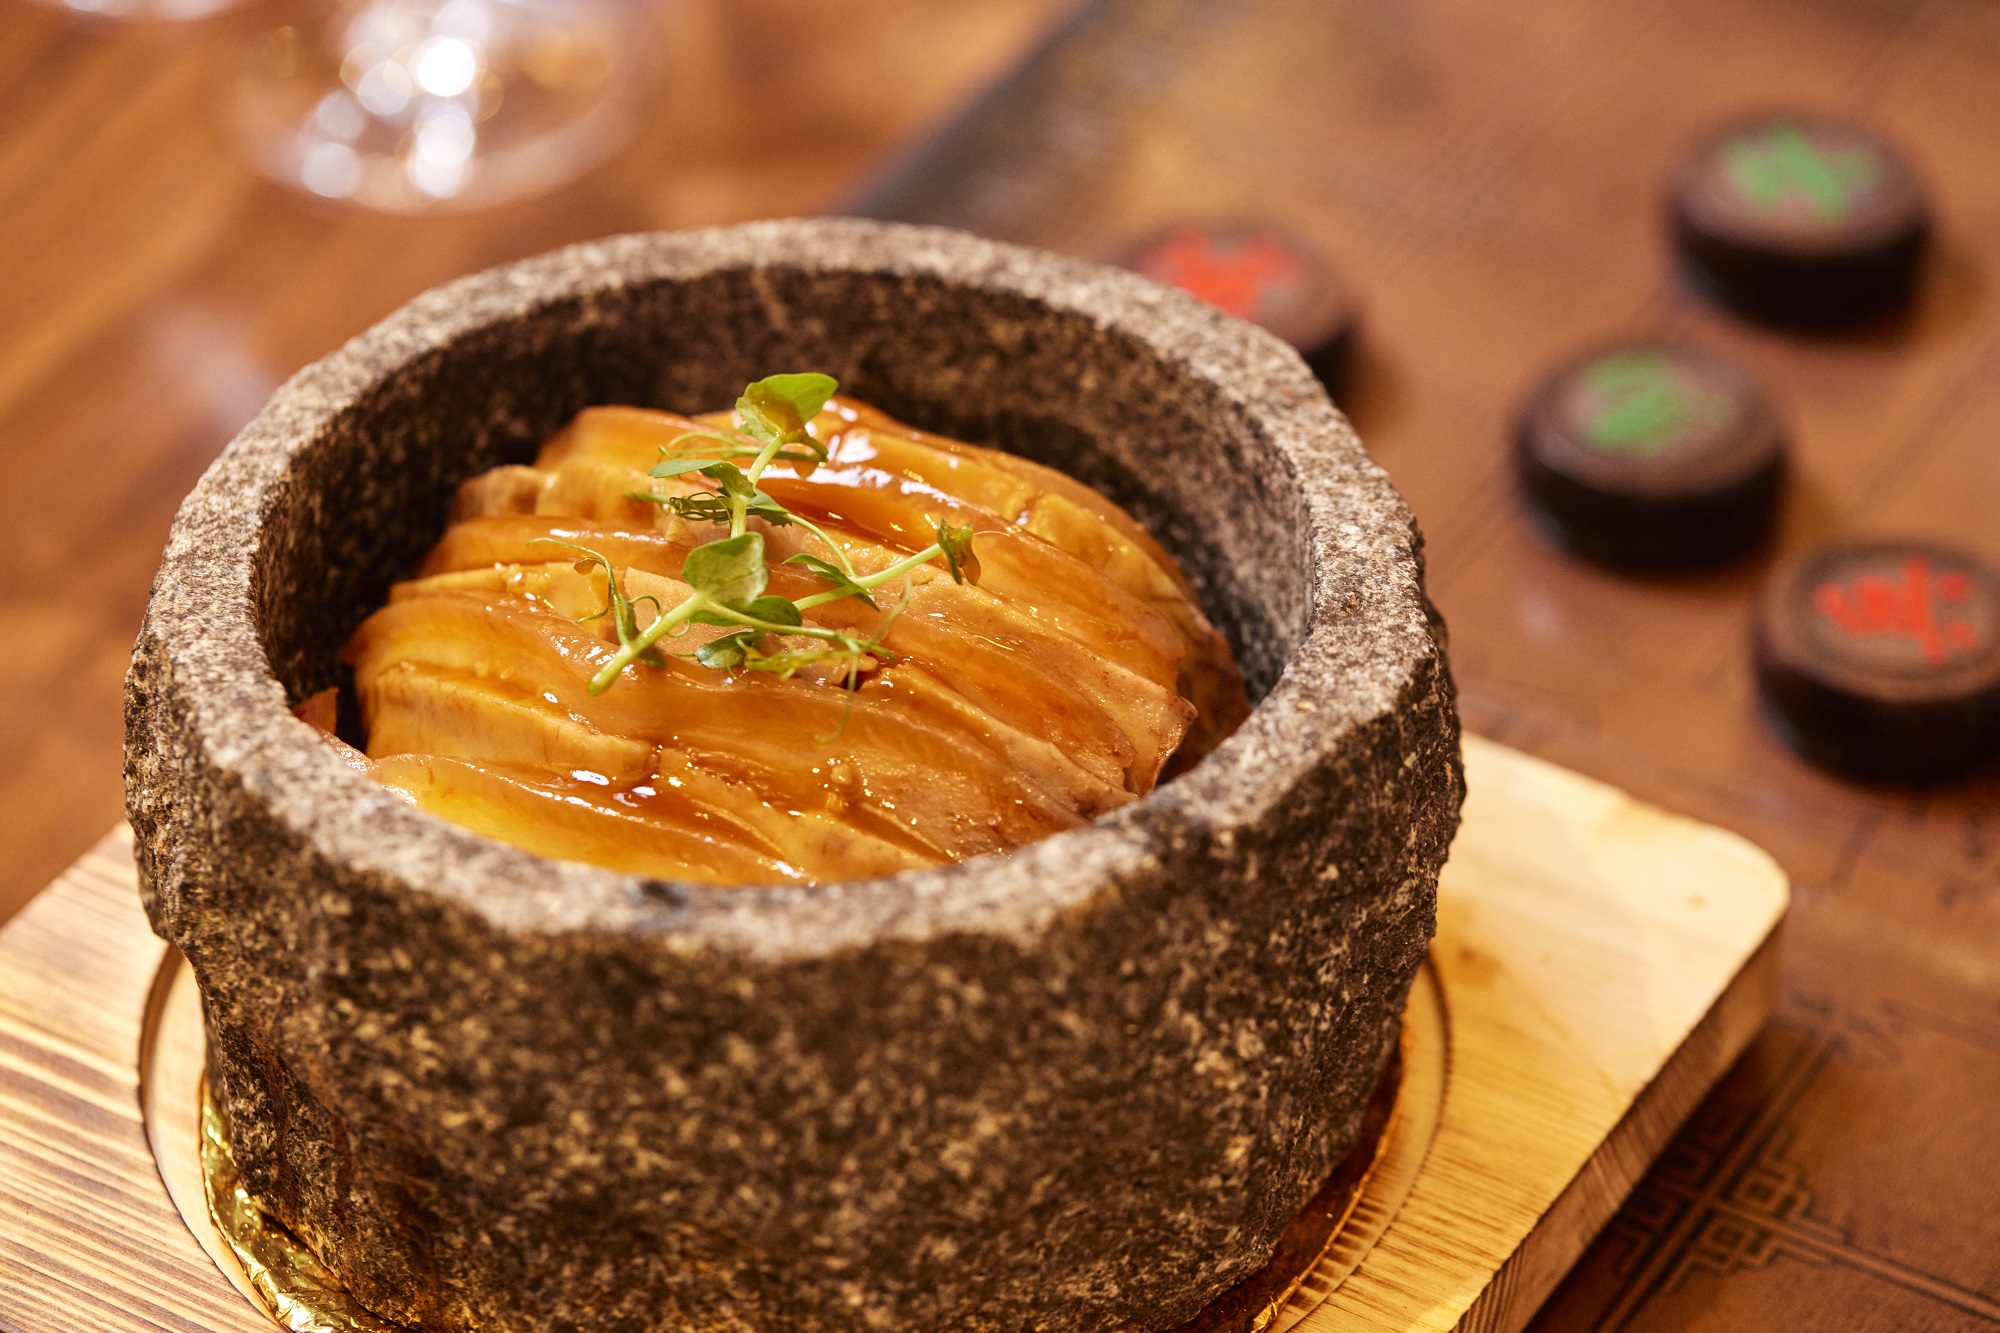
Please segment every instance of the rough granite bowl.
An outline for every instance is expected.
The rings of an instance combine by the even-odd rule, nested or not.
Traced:
[[[422,1330],[1154,1331],[1183,1321],[1263,1262],[1280,1231],[1349,1147],[1433,927],[1435,886],[1463,793],[1452,689],[1411,515],[1291,349],[1256,329],[1133,276],[941,230],[813,220],[608,240],[494,270],[429,293],[289,382],[203,478],[179,512],[129,674],[127,783],[153,928],[187,954],[205,998],[212,1084],[248,1183],[377,1313]],[[946,869],[810,888],[729,889],[657,881],[536,857],[419,813],[344,766],[287,707],[334,681],[339,645],[440,533],[454,486],[475,471],[519,459],[587,403],[715,409],[762,373],[829,370],[853,393],[919,425],[1022,452],[1095,484],[1147,521],[1178,557],[1239,654],[1258,707],[1240,731],[1192,771],[1086,828]]]

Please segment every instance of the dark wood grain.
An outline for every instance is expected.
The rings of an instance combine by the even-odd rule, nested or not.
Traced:
[[[826,211],[907,134],[947,113],[1039,36],[1067,0],[854,0],[830,23],[819,0],[678,0],[659,9],[660,88],[636,143],[590,176],[546,198],[468,217],[400,218],[366,215],[304,199],[255,178],[219,142],[209,103],[221,55],[235,32],[286,16],[267,6],[194,27],[81,25],[33,4],[11,3],[0,12],[0,452],[0,849],[0,920],[16,909],[122,814],[120,685],[171,513],[197,476],[282,379],[428,287],[485,266],[607,233]]]
[[[1859,787],[1815,772],[1785,749],[1757,711],[1748,645],[1754,591],[1775,558],[1837,535],[1909,532],[2000,558],[2000,11],[1950,0],[1566,0],[1503,6],[1459,0],[1258,0],[1254,3],[1101,0],[1070,40],[859,201],[871,213],[968,225],[1101,258],[1180,218],[1263,218],[1320,246],[1360,289],[1367,315],[1350,415],[1420,517],[1469,727],[1753,838],[1780,858],[1797,888],[1781,1017],[1543,1314],[1544,1329],[1968,1328],[2000,1320],[2000,833],[2000,771],[1928,793]],[[1797,467],[1773,557],[1698,579],[1632,579],[1577,563],[1541,537],[1514,494],[1506,445],[1515,414],[1538,378],[1563,359],[1612,337],[1681,337],[1741,358],[1770,388],[1792,427]],[[1671,274],[1662,209],[1666,172],[1696,136],[1739,113],[1785,105],[1855,116],[1905,146],[1934,193],[1940,245],[1909,317],[1846,335],[1803,338],[1761,330],[1708,306]]]

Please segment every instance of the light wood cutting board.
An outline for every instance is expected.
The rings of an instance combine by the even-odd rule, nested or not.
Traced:
[[[1778,931],[1789,897],[1784,877],[1769,857],[1737,836],[1645,806],[1604,785],[1476,738],[1467,738],[1467,814],[1440,888],[1439,932],[1431,953],[1449,1019],[1449,1073],[1439,1123],[1413,1187],[1361,1265],[1311,1311],[1292,1310],[1285,1322],[1301,1332],[1520,1329],[1770,1012],[1778,982]],[[164,946],[149,933],[137,902],[128,831],[118,829],[75,864],[0,933],[0,1324],[11,1333],[120,1333],[167,1328],[215,1333],[266,1333],[272,1326],[223,1276],[183,1223],[156,1167],[141,1111],[147,1015],[158,1012]]]

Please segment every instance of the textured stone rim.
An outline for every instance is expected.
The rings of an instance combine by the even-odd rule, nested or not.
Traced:
[[[1291,348],[1267,333],[1141,278],[952,231],[852,220],[793,220],[683,233],[631,235],[580,245],[471,276],[425,294],[289,381],[221,455],[180,508],[149,612],[213,770],[238,775],[244,798],[262,804],[329,862],[467,906],[504,931],[656,932],[671,950],[717,948],[769,960],[823,956],[883,939],[968,931],[1027,940],[1053,919],[1191,840],[1229,847],[1236,829],[1258,821],[1317,768],[1339,768],[1342,743],[1359,727],[1396,710],[1398,690],[1436,650],[1423,607],[1409,511]],[[918,276],[1015,295],[1115,330],[1207,383],[1283,461],[1303,502],[1311,564],[1305,631],[1273,687],[1238,733],[1191,772],[1093,824],[1012,852],[934,870],[812,887],[727,888],[656,881],[517,851],[410,808],[343,764],[294,718],[260,640],[253,578],[265,520],[315,441],[384,378],[476,331],[547,304],[726,270],[768,268]],[[1384,576],[1382,552],[1396,551],[1397,596],[1362,605],[1341,591]]]

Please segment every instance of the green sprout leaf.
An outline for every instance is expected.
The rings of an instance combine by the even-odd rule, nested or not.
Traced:
[[[969,526],[953,526],[939,520],[936,525],[937,541],[955,582],[978,584],[981,574],[980,566],[973,548],[973,529]]]
[[[820,373],[809,372],[768,376],[747,386],[737,402],[736,409],[748,434],[766,444],[776,441],[796,443],[795,437],[803,435],[806,424],[814,418],[838,389],[837,379]]]
[[[803,622],[797,605],[779,595],[764,595],[747,603],[697,607],[689,616],[692,623],[731,627],[743,625],[745,618],[759,623],[752,627],[760,634],[802,628]]]
[[[762,595],[768,580],[763,537],[757,533],[745,533],[705,544],[690,551],[683,563],[682,578],[702,598],[726,607],[746,605]]]
[[[831,644],[789,648],[773,653],[763,652],[759,646],[766,632],[750,626],[733,633],[719,637],[697,648],[693,655],[700,664],[716,669],[757,671],[788,679],[803,669],[829,659],[839,659],[846,664],[847,687],[850,691],[858,687],[860,657],[865,653],[885,655],[876,644],[858,642],[845,635]]]
[[[725,461],[709,462],[698,469],[700,473],[716,482],[716,492],[721,495],[748,498],[759,494],[757,487],[743,472],[732,463]]]
[[[749,655],[755,651],[755,643],[762,636],[760,631],[746,628],[735,633],[721,636],[697,647],[693,655],[701,665],[720,670],[732,670],[744,666]]]
[[[773,526],[786,526],[798,520],[774,499],[760,490],[754,490],[748,500],[746,506],[746,512],[748,516],[761,518]]]
[[[805,427],[838,389],[838,382],[828,375],[811,372],[770,376],[748,385],[734,406],[744,432],[769,451],[784,445],[797,445],[809,452],[811,462],[825,462],[826,448],[808,434]]]
[[[803,621],[796,604],[785,598],[775,595],[763,595],[741,607],[742,613],[765,624],[793,628],[803,627]]]
[[[701,472],[714,465],[714,460],[690,457],[664,458],[648,471],[648,475],[657,478],[667,478],[691,472]]]
[[[771,375],[758,382],[757,387],[762,393],[777,397],[790,404],[802,422],[810,421],[822,411],[826,403],[838,392],[839,384],[836,378],[817,372]]]
[[[784,563],[803,565],[811,572],[830,585],[830,590],[840,597],[855,596],[872,608],[879,609],[870,589],[856,580],[845,570],[834,564],[819,557],[804,553],[790,556]]]
[[[717,493],[726,500],[731,498],[744,500],[746,515],[763,518],[777,526],[782,526],[792,522],[792,515],[773,498],[759,489],[752,480],[733,464],[726,462],[717,462],[701,469],[702,474],[717,482]]]

